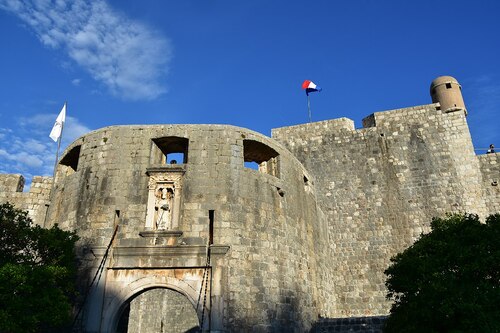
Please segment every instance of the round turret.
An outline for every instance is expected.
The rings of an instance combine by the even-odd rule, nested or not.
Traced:
[[[461,91],[461,86],[456,79],[450,76],[441,76],[432,81],[430,88],[430,91],[433,103],[440,103],[441,109],[445,112],[464,111],[467,116],[467,110],[465,106]]]

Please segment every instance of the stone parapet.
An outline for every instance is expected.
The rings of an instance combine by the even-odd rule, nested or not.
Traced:
[[[18,174],[0,174],[0,202],[9,202],[19,209],[27,211],[30,218],[37,224],[43,226],[44,224],[46,214],[50,201],[50,195],[52,184],[52,177],[47,177],[35,176],[32,180],[29,192],[23,192],[25,180],[23,176]]]
[[[500,212],[500,153],[494,153],[492,154],[485,154],[477,156],[479,162],[482,178],[482,182],[483,192],[487,214],[492,214]]]

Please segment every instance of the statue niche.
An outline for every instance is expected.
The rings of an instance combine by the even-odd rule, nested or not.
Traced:
[[[156,231],[170,231],[178,229],[180,216],[182,184],[183,169],[177,168],[170,168],[166,169],[162,168],[149,168],[147,172],[149,176],[148,195],[147,211],[146,216],[145,230]]]
[[[155,192],[156,201],[155,202],[155,211],[154,215],[155,227],[158,230],[172,230],[172,220],[174,196],[174,188],[164,187],[160,184]]]

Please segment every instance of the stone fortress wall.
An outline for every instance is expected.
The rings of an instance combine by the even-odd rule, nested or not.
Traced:
[[[50,195],[52,184],[52,177],[47,177],[37,176],[33,177],[29,192],[23,192],[25,183],[25,180],[23,176],[19,174],[0,174],[0,202],[8,201],[16,207],[28,212],[28,216],[36,223],[43,226],[46,213],[50,203]]]
[[[380,315],[387,312],[390,305],[385,299],[385,277],[383,272],[388,266],[390,257],[406,248],[416,240],[422,232],[428,232],[432,217],[444,216],[448,212],[468,212],[478,214],[482,217],[498,211],[500,189],[492,184],[499,178],[498,154],[475,156],[463,110],[444,114],[437,103],[398,110],[378,112],[364,120],[365,128],[355,130],[352,121],[345,118],[272,130],[273,138],[285,145],[315,177],[317,199],[328,221],[329,235],[329,256],[332,261],[332,306],[328,312],[339,317]]]
[[[355,130],[353,120],[344,118],[274,129],[271,139],[250,130],[225,125],[164,125],[107,127],[84,135],[67,148],[58,165],[54,187],[49,201],[51,178],[35,178],[30,193],[22,193],[21,175],[0,175],[0,201],[10,201],[29,211],[35,222],[49,227],[55,223],[65,228],[77,231],[84,241],[82,254],[89,268],[88,281],[98,272],[102,257],[107,258],[98,283],[92,289],[81,317],[81,327],[87,332],[132,332],[169,328],[187,332],[195,322],[212,331],[266,332],[277,331],[304,332],[312,328],[318,331],[352,329],[349,323],[361,327],[372,318],[378,327],[391,306],[385,299],[384,272],[390,257],[412,244],[422,232],[428,231],[431,218],[450,212],[472,212],[484,217],[500,210],[500,153],[475,156],[466,120],[466,110],[457,80],[442,76],[431,84],[432,104],[375,113],[363,120],[363,128]],[[254,162],[258,170],[245,167],[245,162]],[[182,314],[182,320],[172,320],[173,314]],[[353,318],[336,322],[331,318]],[[178,159],[176,164],[170,163],[172,156]]]
[[[141,292],[151,288],[168,288],[184,294],[194,306],[199,303],[198,294],[202,289],[208,248],[211,252],[211,297],[204,307],[197,308],[200,319],[210,311],[211,320],[203,319],[213,331],[251,331],[256,324],[264,331],[274,327],[284,330],[306,330],[323,305],[327,288],[322,283],[321,271],[317,267],[323,263],[327,240],[325,221],[319,217],[313,188],[304,179],[310,176],[294,156],[270,139],[258,133],[230,126],[209,125],[121,126],[104,128],[87,134],[73,143],[62,156],[56,175],[55,185],[47,218],[48,226],[56,223],[65,228],[77,231],[82,238],[92,241],[90,245],[97,258],[92,264],[95,270],[118,224],[117,233],[101,287],[106,290],[95,290],[86,313],[88,331],[114,331],[124,304],[136,295],[141,295],[129,305],[129,330],[158,317],[158,313],[151,313],[139,298],[151,298],[150,294]],[[154,204],[160,189],[172,189],[172,214],[165,227],[156,223],[160,218],[161,206]],[[182,159],[175,164],[165,163],[170,153],[183,153]],[[244,161],[260,163],[260,171],[244,167]],[[106,318],[101,323],[94,318]]]

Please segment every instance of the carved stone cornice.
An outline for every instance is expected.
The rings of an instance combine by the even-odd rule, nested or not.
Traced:
[[[182,231],[174,230],[144,230],[138,233],[142,237],[181,237],[183,233]]]
[[[184,170],[179,170],[163,169],[159,170],[157,169],[150,171],[145,172],[149,175],[148,189],[154,189],[157,183],[173,183],[176,188],[180,188],[182,185],[182,179],[185,172]]]
[[[113,255],[115,258],[124,257],[146,257],[151,256],[168,257],[166,256],[175,257],[181,257],[186,256],[190,257],[194,256],[199,257],[206,257],[206,246],[202,245],[177,245],[175,246],[144,246],[140,247],[134,246],[115,247],[113,250]]]
[[[146,168],[146,173],[149,177],[153,174],[164,173],[179,173],[183,175],[185,172],[185,165],[181,164],[167,164],[163,165],[156,165]]]
[[[210,246],[210,251],[211,255],[224,255],[230,250],[230,246],[228,245],[217,244],[213,244],[211,245]]]

